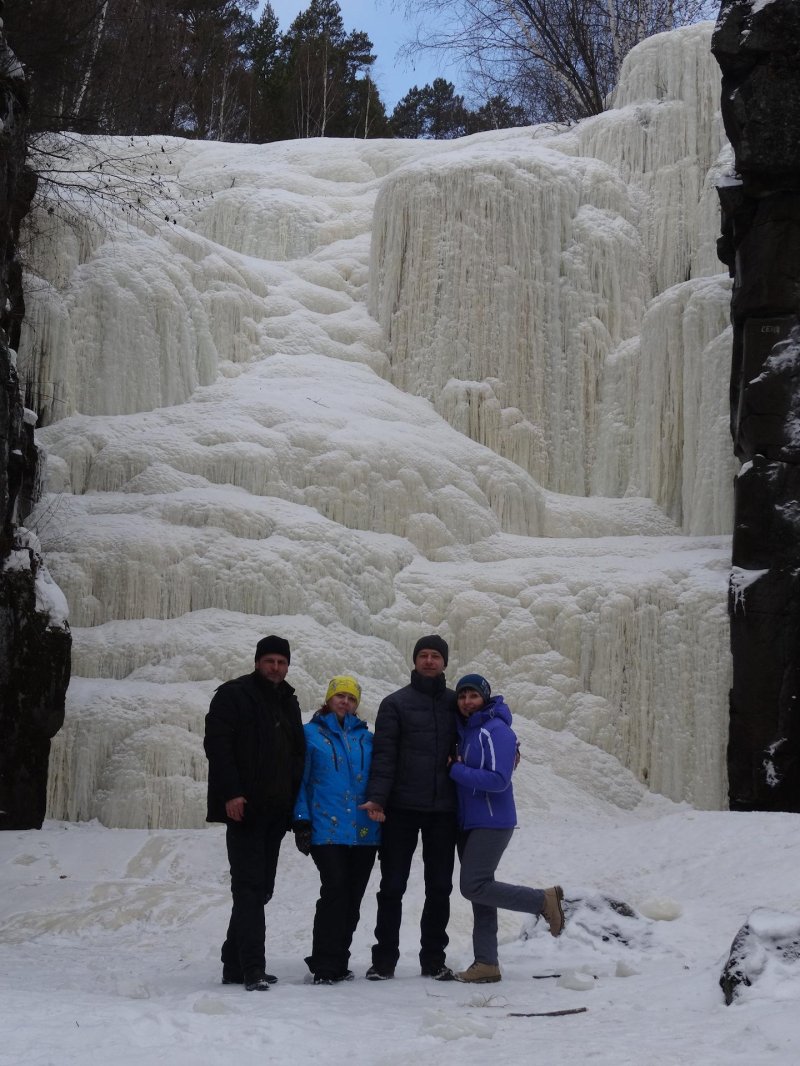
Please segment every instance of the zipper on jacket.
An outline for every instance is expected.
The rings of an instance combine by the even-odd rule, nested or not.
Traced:
[[[338,772],[339,766],[337,753],[336,752],[335,737],[331,730],[323,725],[320,729],[327,741],[331,750],[331,754],[333,759],[335,772]]]

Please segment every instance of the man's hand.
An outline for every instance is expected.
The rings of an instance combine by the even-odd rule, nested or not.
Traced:
[[[358,809],[366,811],[370,820],[381,823],[385,821],[385,817],[384,809],[381,805],[373,801],[367,801],[363,804],[359,805]]]
[[[246,800],[242,795],[229,800],[225,804],[226,815],[231,821],[239,822],[243,820]]]
[[[295,843],[298,850],[304,855],[308,856],[310,853],[312,834],[312,826],[310,821],[304,820],[297,820],[292,827],[295,838]]]

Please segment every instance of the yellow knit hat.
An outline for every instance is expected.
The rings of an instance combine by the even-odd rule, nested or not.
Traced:
[[[325,704],[336,694],[343,693],[353,696],[359,705],[361,698],[361,688],[358,682],[354,677],[347,675],[340,675],[332,678],[329,683],[325,698]]]

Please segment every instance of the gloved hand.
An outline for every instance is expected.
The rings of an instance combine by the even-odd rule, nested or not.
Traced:
[[[312,827],[310,822],[305,820],[299,820],[293,823],[293,829],[296,847],[302,854],[308,856],[310,852],[312,833]]]

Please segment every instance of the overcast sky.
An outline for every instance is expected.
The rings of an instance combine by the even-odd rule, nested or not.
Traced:
[[[417,56],[412,67],[408,61],[397,57],[398,50],[413,34],[415,26],[404,17],[402,0],[338,0],[346,31],[360,30],[366,32],[373,44],[373,52],[378,56],[372,73],[388,113],[413,85],[422,86],[440,76],[446,77],[460,88],[456,72],[441,65],[439,60],[431,54]],[[307,8],[310,0],[270,0],[279,22],[281,31],[285,31],[299,12]]]

